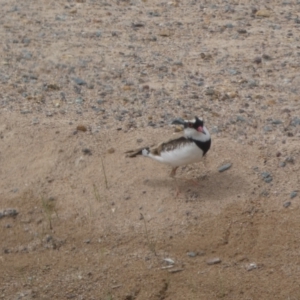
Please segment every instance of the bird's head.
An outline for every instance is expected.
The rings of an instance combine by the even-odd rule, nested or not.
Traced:
[[[184,134],[187,138],[191,138],[197,140],[203,141],[203,142],[208,140],[210,139],[210,135],[207,129],[204,125],[204,121],[196,116],[194,119],[190,120],[184,120],[180,118],[173,120],[172,124],[183,125],[184,127]]]

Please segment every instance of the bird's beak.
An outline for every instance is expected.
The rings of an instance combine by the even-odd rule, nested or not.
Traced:
[[[181,125],[185,126],[186,125],[186,121],[182,120],[184,119],[178,118],[176,119],[174,119],[171,124],[174,125]]]
[[[201,126],[200,125],[197,129],[197,131],[202,133],[205,134],[206,134],[203,127]]]

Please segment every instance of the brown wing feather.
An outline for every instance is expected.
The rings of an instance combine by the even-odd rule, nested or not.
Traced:
[[[132,150],[131,150],[125,152],[126,156],[132,158],[142,154],[142,150],[145,149],[146,149],[150,150],[153,155],[158,155],[158,157],[161,153],[162,152],[166,151],[171,151],[176,148],[180,147],[186,144],[192,143],[192,141],[184,137],[178,137],[180,138],[170,140],[166,142],[160,144],[156,147],[154,149],[152,144],[150,147],[143,147],[138,149]]]
[[[180,138],[170,140],[170,141],[162,143],[157,147],[153,149],[151,149],[151,153],[154,155],[159,155],[164,151],[171,151],[176,148],[183,146],[184,144],[188,144],[192,142],[184,137],[180,137]]]
[[[143,148],[140,149],[132,150],[130,150],[125,152],[127,158],[128,157],[136,157],[137,155],[141,155],[142,153]]]
[[[152,147],[154,146],[152,145],[149,147],[142,147],[134,150],[130,150],[125,152],[127,158],[128,157],[135,157],[139,155],[142,155],[142,150],[144,149],[148,149],[148,151],[151,146]]]

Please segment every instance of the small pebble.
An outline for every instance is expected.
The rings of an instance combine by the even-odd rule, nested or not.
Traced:
[[[164,259],[163,259],[167,264],[172,265],[176,262],[172,259],[170,258],[166,258]]]
[[[285,162],[292,163],[293,165],[294,161],[294,158],[290,156],[286,158],[285,161]]]
[[[18,211],[16,209],[10,208],[6,208],[8,209],[5,209],[1,211],[0,212],[0,219],[4,217],[14,217],[18,215]]]
[[[75,103],[78,104],[82,104],[84,100],[82,99],[84,98],[79,97],[75,99]]]
[[[286,208],[288,208],[291,204],[291,203],[289,200],[288,202],[286,202],[282,205]]]
[[[256,17],[266,18],[271,16],[271,12],[267,10],[263,9],[264,10],[258,10],[255,14]]]
[[[112,154],[116,151],[115,150],[114,148],[111,148],[107,150],[107,153]]]
[[[28,60],[32,58],[32,53],[26,50],[24,50],[22,51],[23,57],[23,58]]]
[[[262,57],[264,60],[272,60],[271,56],[267,54],[263,54]]]
[[[268,126],[264,126],[263,129],[265,132],[269,132],[273,130],[272,127]]]
[[[86,148],[85,148],[81,151],[86,155],[92,155],[92,153],[90,149]]]
[[[292,126],[295,126],[300,125],[300,118],[298,117],[294,117],[291,123]]]
[[[34,125],[39,124],[39,119],[37,118],[33,118],[32,121],[33,126]]]
[[[29,114],[33,112],[30,110],[21,110],[21,114]]]
[[[242,116],[237,116],[237,121],[244,122],[246,122],[246,118],[245,118]]]
[[[205,262],[209,265],[212,265],[221,263],[221,259],[219,258],[211,258],[213,259],[209,259]]]
[[[282,123],[282,121],[280,120],[274,120],[273,119],[272,124],[277,125],[283,124]]]
[[[261,175],[263,179],[266,183],[270,183],[273,179],[270,173],[268,172],[262,172]]]
[[[197,256],[197,252],[189,252],[186,254],[190,257],[196,257]]]
[[[233,163],[228,163],[224,165],[219,168],[218,169],[219,172],[223,172],[231,168],[232,164]]]
[[[267,190],[263,190],[260,194],[261,196],[265,197],[269,196],[269,192]]]
[[[246,34],[247,32],[247,30],[243,29],[239,29],[236,31],[240,34]]]
[[[72,79],[74,80],[76,84],[81,85],[86,85],[86,83],[83,79],[76,77]]]
[[[87,127],[83,125],[78,125],[76,129],[78,130],[76,131],[80,131],[85,132],[87,131]]]
[[[257,264],[255,263],[251,263],[246,266],[246,270],[249,271],[256,269],[257,269]]]
[[[294,192],[291,192],[290,197],[292,199],[296,197],[297,196],[297,192],[296,191],[292,191]]]
[[[256,57],[253,61],[254,63],[259,64],[263,61],[262,60],[261,57]]]

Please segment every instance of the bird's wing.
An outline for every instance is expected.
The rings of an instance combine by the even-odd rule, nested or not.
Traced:
[[[128,157],[135,157],[139,155],[142,155],[142,150],[145,149],[149,150],[151,148],[149,147],[153,147],[155,145],[150,145],[152,146],[143,147],[137,149],[131,150],[129,150],[125,152],[127,158]]]
[[[126,156],[132,158],[142,154],[142,149],[146,149],[152,153],[152,155],[160,156],[161,152],[165,152],[170,151],[179,147],[181,147],[187,144],[193,143],[193,141],[184,137],[178,137],[180,138],[170,140],[166,142],[164,142],[155,147],[152,145],[149,147],[142,147],[134,150],[130,150],[125,152]]]
[[[178,137],[180,138],[170,140],[166,142],[162,143],[156,147],[151,149],[150,150],[153,155],[160,155],[162,151],[163,152],[166,152],[171,151],[175,149],[194,142],[184,137]]]
[[[130,158],[135,157],[138,155],[142,155],[142,150],[148,147],[144,147],[142,148],[137,149],[133,150],[130,150],[125,152],[126,156],[127,157],[132,157]]]

